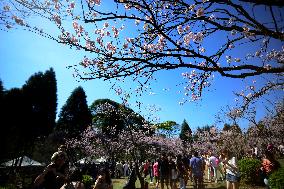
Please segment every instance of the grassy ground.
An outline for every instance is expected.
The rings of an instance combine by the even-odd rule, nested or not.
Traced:
[[[206,189],[208,188],[209,189],[226,189],[226,185],[225,181],[221,181],[217,183],[210,183],[206,181],[205,182],[204,184]],[[126,178],[121,178],[123,179],[114,179],[112,180],[113,182],[114,189],[122,189],[127,180]],[[185,188],[189,189],[192,189],[193,187],[192,182],[188,182],[187,187]],[[155,183],[151,183],[153,184],[149,184],[149,189],[155,189]],[[140,184],[138,180],[136,182],[136,187],[139,188],[140,188]],[[160,189],[160,184],[159,187]],[[164,188],[166,189],[166,187]]]
[[[226,183],[224,180],[223,182],[221,181],[217,183],[210,183],[206,181],[204,183],[206,189],[226,189]],[[114,188],[112,189],[122,189],[127,180],[126,178],[121,178],[123,179],[113,179]],[[247,186],[241,185],[239,189],[265,189],[265,187],[257,186]],[[192,181],[191,183],[190,181],[187,185],[186,189],[193,189]],[[149,184],[149,189],[155,189],[155,184],[153,183],[154,184]],[[136,188],[140,188],[140,184],[138,180],[136,183]],[[165,189],[167,189],[166,186]],[[160,184],[159,187],[160,189]],[[168,188],[170,189],[170,187]]]

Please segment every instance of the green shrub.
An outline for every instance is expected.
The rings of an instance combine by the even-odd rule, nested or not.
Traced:
[[[241,160],[238,163],[239,168],[241,176],[241,182],[246,183],[244,184],[254,185],[259,183],[260,181],[260,176],[258,175],[261,165],[261,161],[256,159],[250,158],[245,158]]]
[[[280,168],[274,172],[269,176],[269,185],[271,189],[283,189],[284,187],[284,168],[282,168],[284,167]]]
[[[90,188],[93,183],[93,179],[92,176],[88,175],[83,175],[82,183],[83,182],[85,186],[85,188]]]

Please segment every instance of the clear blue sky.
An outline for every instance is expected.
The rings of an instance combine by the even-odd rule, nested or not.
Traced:
[[[58,93],[58,102],[57,113],[59,113],[63,105],[73,90],[78,86],[82,86],[86,93],[89,106],[95,100],[101,98],[109,98],[118,102],[121,102],[120,98],[116,95],[114,91],[110,89],[111,84],[102,80],[78,81],[72,77],[72,70],[69,70],[65,67],[71,65],[78,63],[85,55],[81,52],[62,45],[29,32],[20,30],[13,30],[6,32],[0,30],[0,51],[1,55],[0,62],[0,77],[6,90],[10,89],[14,87],[21,87],[30,76],[35,73],[40,71],[44,72],[52,66],[56,73]],[[157,76],[157,82],[153,82],[153,91],[156,95],[145,94],[139,98],[132,97],[131,102],[138,100],[142,102],[146,105],[154,104],[162,109],[157,115],[161,121],[172,120],[181,124],[184,118],[192,128],[199,126],[203,126],[207,124],[213,124],[215,120],[215,115],[219,112],[220,108],[234,103],[234,96],[232,92],[242,89],[246,84],[244,81],[240,80],[217,77],[214,82],[209,91],[205,93],[202,100],[196,103],[187,103],[181,106],[178,102],[183,98],[183,93],[179,93],[183,86],[175,87],[182,79],[180,71],[172,71],[168,72],[163,72]],[[136,83],[127,83],[127,85],[135,89]],[[259,116],[265,114],[263,110],[259,109]],[[248,123],[242,122],[242,127],[246,127]],[[170,91],[164,91],[163,88],[170,88]],[[142,109],[142,113],[147,114],[146,110]],[[252,82],[252,78],[245,82]]]

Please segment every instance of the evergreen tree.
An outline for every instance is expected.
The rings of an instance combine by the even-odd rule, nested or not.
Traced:
[[[26,155],[32,152],[35,141],[38,137],[47,136],[52,131],[55,126],[56,110],[57,103],[56,84],[55,74],[52,68],[44,73],[39,72],[31,76],[21,88],[15,88],[5,91],[1,81],[0,82],[0,98],[1,120],[2,129],[0,139],[2,149],[1,158],[13,158],[22,155]]]
[[[1,104],[4,94],[4,88],[2,80],[0,80],[0,102]]]
[[[4,88],[2,80],[0,80],[0,123],[1,127],[0,138],[0,149],[2,149],[2,152],[0,155],[0,160],[2,160],[3,156],[5,153],[4,151],[3,153],[3,149],[5,148],[5,136],[7,135],[6,130],[4,118],[5,118],[5,114],[4,101]]]
[[[29,130],[27,130],[28,125],[27,122],[28,120],[25,113],[26,111],[24,95],[22,90],[17,88],[13,88],[5,92],[3,104],[2,104],[5,109],[3,119],[1,120],[2,124],[1,133],[1,143],[5,145],[2,147],[1,152],[2,158],[11,158],[23,155],[23,153],[29,145],[31,141]]]
[[[81,87],[77,87],[71,94],[69,98],[67,100],[64,106],[63,106],[59,115],[59,118],[57,123],[56,130],[65,132],[68,138],[69,137],[76,137],[90,125],[92,121],[92,117],[89,109],[87,104],[86,95],[84,89]]]
[[[181,128],[180,139],[184,142],[192,142],[192,132],[187,122],[185,121],[187,120],[184,120],[181,126]]]
[[[26,83],[23,87],[23,90],[26,101],[27,110],[25,114],[28,114],[25,116],[29,117],[29,121],[30,129],[34,136],[38,137],[39,136],[46,136],[51,133],[55,126],[56,113],[57,103],[57,87],[55,74],[54,70],[51,68],[44,73],[39,72],[30,77]]]

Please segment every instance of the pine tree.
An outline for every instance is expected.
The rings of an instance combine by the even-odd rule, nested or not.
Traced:
[[[59,118],[57,122],[56,129],[56,130],[61,131],[63,131],[67,136],[68,137],[76,137],[82,132],[90,125],[92,121],[92,117],[89,109],[87,104],[86,95],[84,89],[81,87],[77,87],[71,94],[64,105],[63,106],[59,115]]]
[[[56,115],[57,101],[57,86],[55,74],[54,70],[51,68],[44,73],[39,72],[30,77],[26,83],[23,87],[24,97],[25,95],[27,109],[26,116],[29,117],[30,123],[29,122],[30,127],[30,131],[36,136],[46,136],[51,133],[55,126]]]
[[[181,126],[181,128],[180,139],[184,142],[192,142],[192,132],[187,122],[185,121],[187,120],[184,120]]]

